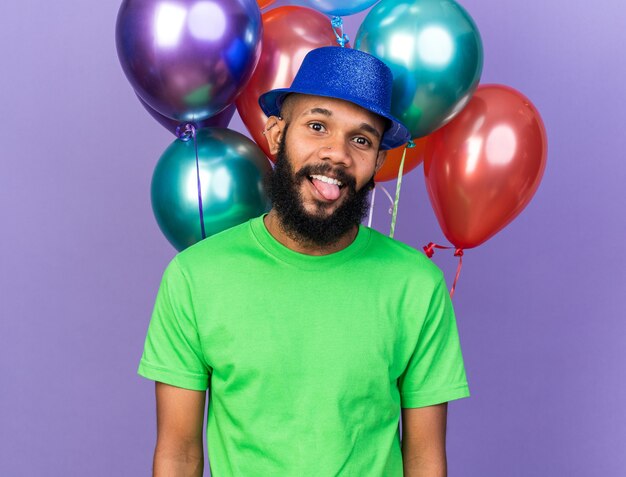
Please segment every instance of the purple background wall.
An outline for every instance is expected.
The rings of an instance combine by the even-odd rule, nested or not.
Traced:
[[[152,217],[148,187],[156,160],[173,138],[143,111],[121,71],[115,53],[113,33],[118,2],[51,1],[5,2],[0,17],[0,212],[1,222],[0,247],[0,476],[148,476],[155,437],[153,385],[135,374],[162,269],[174,254]],[[485,48],[484,82],[508,83],[530,97],[543,115],[549,135],[549,162],[543,182],[533,201],[515,222],[481,247],[467,252],[455,301],[472,397],[450,404],[448,448],[451,475],[473,477],[586,476],[626,476],[626,351],[626,292],[625,213],[626,150],[625,67],[622,52],[626,8],[621,0],[590,2],[524,2],[509,0],[466,0],[462,3],[480,26]],[[427,199],[421,167],[405,178],[396,237],[415,247],[443,239]],[[386,206],[379,200],[374,225],[382,231],[389,227]],[[451,254],[438,252],[435,258],[451,278],[456,264]],[[352,39],[364,15],[347,19]]]

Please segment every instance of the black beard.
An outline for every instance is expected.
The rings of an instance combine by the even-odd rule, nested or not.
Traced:
[[[266,186],[272,205],[278,216],[282,228],[289,237],[300,243],[322,246],[327,246],[335,243],[361,222],[368,212],[369,203],[368,199],[369,193],[374,187],[374,177],[357,192],[355,178],[348,175],[343,169],[337,168],[333,169],[330,164],[322,162],[316,165],[307,165],[295,174],[287,155],[285,144],[288,125],[283,132],[273,171],[268,175]],[[320,201],[318,205],[318,213],[311,214],[304,208],[300,188],[301,184],[315,174],[331,174],[343,183],[342,190],[347,189],[343,202],[332,214],[328,215],[323,212],[326,204]]]

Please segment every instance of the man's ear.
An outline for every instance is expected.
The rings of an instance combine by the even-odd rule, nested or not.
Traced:
[[[387,150],[379,150],[378,153],[376,160],[375,172],[378,172],[382,166],[387,156]]]
[[[265,127],[264,132],[268,145],[271,154],[275,156],[278,152],[280,143],[283,139],[283,133],[285,122],[283,118],[275,116],[270,116],[267,121]]]

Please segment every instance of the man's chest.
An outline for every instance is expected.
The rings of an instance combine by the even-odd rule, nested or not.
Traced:
[[[322,384],[337,389],[349,388],[351,393],[364,394],[372,393],[372,389],[385,389],[397,379],[408,356],[403,352],[404,336],[397,316],[398,308],[393,297],[378,296],[370,290],[366,292],[358,288],[345,286],[351,293],[344,293],[335,286],[332,293],[323,282],[302,282],[298,284],[275,283],[241,287],[238,293],[229,299],[209,300],[197,316],[200,335],[206,360],[212,368],[212,385],[225,393],[236,393],[245,389],[255,388],[260,392],[275,393],[277,389],[286,392],[296,386],[316,388]]]

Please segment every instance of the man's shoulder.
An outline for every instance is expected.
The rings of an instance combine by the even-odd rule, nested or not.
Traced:
[[[422,252],[404,243],[389,237],[371,228],[371,240],[370,253],[380,264],[394,271],[394,273],[417,277],[421,279],[427,279],[435,284],[442,280],[443,274],[439,267]]]
[[[391,259],[401,261],[408,260],[412,262],[415,261],[426,264],[432,264],[431,260],[422,252],[406,244],[381,233],[374,229],[370,229],[372,247],[372,251],[383,256],[389,257]]]
[[[188,269],[192,269],[206,266],[208,262],[215,263],[215,261],[230,255],[234,252],[240,250],[251,243],[253,239],[250,228],[250,221],[256,219],[249,219],[251,220],[234,226],[202,240],[182,251],[177,254],[175,258],[181,268]]]

